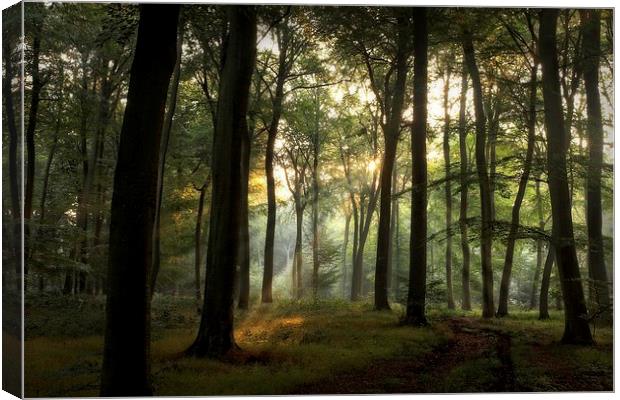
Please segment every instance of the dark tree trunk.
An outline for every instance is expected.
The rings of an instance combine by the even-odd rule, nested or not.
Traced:
[[[176,42],[179,5],[142,5],[135,54],[131,70],[127,102],[121,133],[112,200],[109,247],[105,340],[101,384],[101,396],[145,396],[152,395],[150,380],[150,310],[149,271],[152,266],[152,238],[155,213],[159,151],[167,91],[176,56]]]
[[[9,182],[9,187],[11,202],[12,231],[13,239],[13,260],[15,261],[16,283],[17,291],[21,290],[22,256],[21,219],[20,194],[18,180],[20,173],[20,168],[18,165],[18,146],[20,143],[20,138],[15,118],[15,109],[12,86],[12,79],[14,78],[13,63],[11,56],[13,48],[11,41],[7,34],[3,38],[3,55],[5,66],[3,85],[4,103],[9,136],[8,162]]]
[[[250,250],[248,197],[249,193],[249,181],[251,150],[251,135],[253,130],[249,130],[246,134],[242,136],[241,146],[242,150],[241,163],[242,174],[241,175],[241,200],[239,249],[239,294],[237,307],[240,309],[248,309],[249,305],[250,289]]]
[[[362,272],[357,263],[357,258],[359,246],[360,228],[360,218],[357,205],[353,199],[353,195],[351,195],[351,199],[353,211],[354,224],[353,243],[351,261],[352,266],[350,300],[355,301],[359,298],[361,290],[361,278]]]
[[[472,80],[476,121],[476,149],[475,153],[477,173],[479,181],[481,208],[481,264],[482,286],[482,318],[491,318],[494,314],[492,255],[492,209],[490,185],[485,154],[486,144],[486,121],[483,106],[482,89],[479,72],[476,62],[471,32],[465,31],[463,37],[463,46],[465,61]]]
[[[155,291],[157,278],[160,269],[161,259],[161,243],[160,239],[161,219],[161,215],[163,196],[163,189],[165,166],[177,100],[178,89],[181,71],[181,60],[184,31],[184,19],[179,22],[179,32],[177,36],[176,49],[176,62],[174,67],[168,107],[165,117],[160,148],[160,155],[157,176],[157,193],[155,223],[153,235],[153,264],[150,277],[150,296],[152,297]]]
[[[312,172],[312,191],[313,195],[312,204],[312,230],[313,234],[312,243],[312,254],[313,260],[312,281],[313,296],[316,300],[318,296],[319,284],[319,271],[320,267],[319,250],[319,154],[320,150],[319,131],[319,122],[318,117],[320,104],[317,103],[315,126],[315,130],[313,140],[313,155],[314,153]]]
[[[389,261],[391,208],[392,198],[392,177],[396,154],[405,95],[407,72],[407,67],[409,32],[409,23],[403,14],[398,17],[398,38],[396,62],[396,79],[391,100],[389,118],[384,131],[385,146],[380,178],[380,205],[379,222],[377,236],[377,245],[375,279],[375,296],[374,307],[378,310],[390,309],[388,298],[388,283],[387,274]]]
[[[346,298],[346,292],[347,270],[347,254],[350,232],[350,225],[352,214],[350,212],[346,214],[345,221],[345,225],[343,245],[343,259],[342,264],[343,262],[342,283],[342,294],[343,298]]]
[[[539,238],[536,241],[536,265],[532,281],[532,290],[530,300],[530,309],[534,309],[537,304],[538,285],[540,272],[542,267],[543,244],[543,240]],[[542,198],[540,190],[540,175],[536,180],[535,184],[536,202],[536,206],[539,223],[538,226],[541,233],[544,229],[545,223],[543,214],[542,203]]]
[[[534,151],[536,135],[536,106],[537,84],[536,79],[538,68],[536,62],[531,69],[530,73],[529,104],[528,115],[527,119],[528,123],[528,132],[527,147],[522,174],[519,181],[517,193],[512,210],[510,230],[509,231],[505,260],[500,287],[499,302],[497,313],[498,318],[508,315],[508,303],[511,275],[512,271],[516,238],[519,229],[520,217],[520,211],[527,187],[529,178]]]
[[[413,94],[414,114],[411,134],[412,174],[411,230],[410,243],[410,257],[409,286],[405,321],[410,324],[421,325],[427,323],[425,311],[427,268],[427,164],[426,156],[427,124],[428,41],[427,14],[426,8],[419,8],[414,10],[414,81]]]
[[[200,285],[201,283],[200,273],[202,258],[201,254],[202,244],[202,225],[205,195],[208,187],[208,181],[199,190],[200,194],[199,198],[197,215],[194,236],[195,246],[194,285],[196,308],[198,314],[201,314],[201,308],[202,301]]]
[[[278,70],[274,95],[272,101],[272,117],[267,132],[268,133],[265,163],[265,168],[267,184],[267,219],[264,258],[264,266],[261,296],[261,303],[272,303],[272,288],[274,265],[274,250],[276,218],[276,203],[274,169],[274,150],[280,120],[282,111],[282,104],[284,97],[284,85],[288,72],[289,68],[287,60],[288,44],[288,36],[279,41],[280,48],[279,55]]]
[[[225,51],[225,58],[218,96],[218,111],[214,133],[213,150],[211,206],[203,310],[199,331],[196,339],[187,352],[200,357],[206,356],[215,357],[225,354],[236,347],[233,335],[233,289],[236,267],[238,263],[241,199],[241,149],[239,145],[243,135],[247,134],[247,115],[250,85],[256,57],[256,9],[252,6],[231,6],[227,8],[230,31]]]
[[[565,329],[562,341],[566,343],[593,343],[587,319],[587,311],[579,269],[574,239],[570,195],[567,182],[565,129],[564,125],[558,68],[556,32],[558,9],[543,9],[540,13],[539,51],[543,73],[542,83],[545,111],[545,125],[547,133],[548,145],[547,157],[553,222],[553,241],[555,249],[565,309]]]
[[[590,283],[590,297],[593,301],[594,310],[592,311],[600,321],[608,325],[612,323],[612,310],[609,292],[609,285],[605,263],[605,255],[602,231],[601,176],[601,169],[603,162],[603,141],[604,137],[599,87],[599,68],[601,48],[600,39],[600,10],[580,10],[583,52],[583,75],[587,98],[587,140],[589,151],[586,188],[588,243],[588,267]]]
[[[303,262],[303,252],[302,254],[303,246],[302,240],[303,228],[303,216],[304,210],[303,206],[296,204],[295,208],[296,214],[296,235],[294,253],[293,270],[294,274],[293,281],[294,279],[295,297],[299,300],[303,294],[302,280]]]
[[[540,297],[539,302],[539,320],[549,319],[548,306],[548,301],[550,282],[551,274],[554,262],[555,262],[555,250],[553,247],[552,243],[549,243],[547,256],[545,261],[541,283]]]
[[[30,255],[30,249],[33,244],[30,239],[32,211],[35,179],[35,166],[36,162],[35,145],[35,137],[37,122],[40,97],[43,86],[43,82],[40,76],[39,64],[42,34],[43,20],[39,17],[34,24],[32,32],[33,36],[32,53],[32,67],[31,72],[32,86],[30,96],[30,106],[28,118],[28,122],[25,133],[27,158],[26,163],[25,191],[24,202],[24,255],[27,259]],[[24,275],[28,274],[28,264],[24,264]]]
[[[459,143],[460,165],[460,184],[461,188],[460,199],[460,208],[459,223],[462,254],[462,273],[461,277],[462,291],[462,302],[461,306],[463,310],[471,310],[470,285],[470,252],[468,234],[468,227],[467,220],[469,179],[467,137],[466,114],[466,105],[468,84],[467,83],[467,66],[463,62],[459,111]]]
[[[390,229],[389,233],[390,237],[390,244],[388,256],[388,267],[386,277],[388,292],[388,297],[393,289],[394,262],[395,242],[395,234],[397,222],[396,221],[396,210],[398,201],[398,197],[396,196],[392,198],[391,211]],[[397,191],[397,155],[393,169],[392,176],[392,190]]]
[[[447,305],[450,310],[455,308],[453,293],[452,276],[452,231],[451,227],[452,223],[452,200],[451,179],[450,175],[451,171],[450,156],[450,126],[449,103],[450,69],[448,68],[446,75],[446,80],[444,86],[444,96],[443,100],[444,110],[443,154],[444,155],[445,177],[446,178],[445,187],[446,217],[446,236],[445,263],[447,294]]]

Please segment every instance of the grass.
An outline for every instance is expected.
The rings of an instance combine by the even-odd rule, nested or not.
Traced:
[[[565,346],[558,343],[564,327],[561,313],[553,313],[549,321],[538,321],[534,312],[517,312],[506,318],[483,321],[479,319],[479,311],[468,312],[435,310],[429,312],[430,326],[421,328],[400,326],[398,322],[403,310],[396,306],[392,312],[375,312],[369,304],[334,301],[306,302],[282,302],[237,313],[235,337],[243,352],[225,361],[186,357],[181,354],[194,339],[198,323],[191,300],[158,299],[153,308],[152,372],[154,389],[157,395],[274,395],[291,393],[303,386],[322,381],[337,374],[370,367],[375,361],[402,358],[422,359],[453,338],[454,334],[445,320],[450,317],[469,317],[483,329],[499,331],[511,337],[511,351],[516,381],[538,391],[571,389],[571,377],[581,376],[593,388],[610,389],[611,383],[613,334],[610,329],[597,329],[597,345],[592,347]],[[83,332],[72,324],[70,334],[63,336],[59,330],[44,336],[41,323],[26,336],[26,396],[96,396],[98,392],[103,340],[102,336],[91,334],[92,327],[100,324],[91,316]],[[485,378],[494,374],[498,360],[491,355],[485,355],[446,369],[443,374],[441,391],[468,392],[484,390],[488,383]]]
[[[189,395],[284,394],[301,385],[311,383],[354,368],[363,368],[375,360],[399,356],[405,353],[413,357],[429,352],[448,337],[436,329],[398,326],[398,312],[374,312],[368,304],[337,302],[291,302],[259,307],[239,315],[234,336],[245,353],[241,358],[226,362],[180,356],[194,338],[196,323],[182,329],[177,325],[159,329],[152,346],[153,363],[152,368],[154,389],[157,395]],[[31,337],[26,343],[26,396],[97,396],[103,340],[101,336],[67,337]]]

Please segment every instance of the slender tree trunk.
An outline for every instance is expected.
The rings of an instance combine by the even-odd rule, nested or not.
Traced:
[[[33,36],[31,70],[32,87],[30,95],[30,106],[28,118],[28,122],[25,133],[27,158],[26,168],[24,206],[24,254],[27,259],[30,255],[30,249],[32,245],[30,238],[33,201],[35,178],[35,166],[36,162],[35,145],[35,137],[38,115],[38,111],[43,83],[40,76],[39,65],[41,46],[43,19],[37,18],[32,31]],[[28,264],[24,264],[24,274],[28,275]],[[43,12],[41,7],[37,12]]]
[[[350,232],[350,225],[352,214],[350,212],[346,214],[345,221],[345,227],[343,245],[343,265],[342,282],[343,280],[342,287],[342,295],[344,299],[346,296],[346,292],[347,270],[347,252],[349,240]]]
[[[319,281],[319,270],[320,266],[319,253],[319,154],[320,150],[319,135],[318,109],[316,110],[315,129],[313,140],[313,152],[314,156],[313,160],[312,179],[312,190],[313,194],[312,205],[312,229],[313,233],[312,246],[313,267],[312,276],[313,298],[318,299]]]
[[[583,74],[587,98],[587,115],[588,119],[587,140],[589,151],[588,173],[586,183],[587,205],[588,253],[588,266],[591,298],[595,301],[593,313],[597,314],[600,321],[608,325],[612,323],[612,308],[609,292],[609,285],[605,263],[605,255],[602,231],[601,170],[603,162],[603,140],[604,136],[599,88],[599,68],[601,48],[600,41],[600,10],[580,10],[582,37],[583,35]]]
[[[157,278],[160,269],[161,259],[161,243],[160,239],[161,219],[161,215],[163,196],[163,190],[165,166],[176,106],[181,69],[181,59],[184,34],[184,19],[179,22],[179,33],[177,37],[176,48],[176,61],[173,72],[172,83],[168,101],[168,109],[165,117],[162,135],[162,142],[160,146],[160,154],[157,179],[157,193],[155,222],[153,238],[153,264],[150,279],[150,296],[152,297],[155,291]]]
[[[9,187],[11,202],[13,257],[16,276],[16,290],[21,291],[22,263],[22,235],[20,196],[20,187],[18,183],[18,179],[21,170],[18,164],[18,147],[21,143],[16,123],[12,83],[14,77],[13,64],[11,57],[13,46],[8,34],[3,33],[3,53],[5,73],[4,72],[3,86],[4,102],[9,135],[8,163],[9,179]],[[19,80],[21,82],[23,78],[20,73]]]
[[[519,181],[517,194],[515,200],[512,210],[511,223],[508,238],[505,260],[500,287],[499,302],[497,313],[497,317],[502,317],[508,315],[508,302],[511,276],[513,264],[515,244],[520,222],[520,211],[527,187],[529,178],[534,151],[536,135],[536,105],[537,85],[536,78],[538,69],[538,65],[535,63],[530,72],[529,104],[528,115],[528,134],[527,147],[522,174]]]
[[[302,241],[303,227],[303,215],[304,209],[300,204],[296,204],[295,208],[296,212],[296,234],[294,254],[294,267],[293,265],[294,274],[295,294],[297,299],[300,299],[303,295],[302,279],[303,263],[303,245]]]
[[[387,124],[384,131],[385,146],[380,179],[380,208],[377,238],[377,245],[375,279],[375,298],[374,307],[378,310],[390,309],[388,298],[388,284],[387,273],[389,260],[391,208],[392,198],[392,175],[394,167],[405,95],[407,72],[407,67],[409,32],[409,24],[404,15],[399,15],[397,19],[398,29],[398,38],[396,62],[396,79],[391,100],[390,112]]]
[[[158,157],[167,91],[176,56],[175,50],[179,5],[142,5],[135,54],[131,70],[127,102],[121,133],[112,200],[109,247],[108,279],[105,338],[101,384],[101,396],[152,396],[150,380],[150,304],[148,273],[152,265],[152,238],[155,212]]]
[[[537,303],[538,285],[540,272],[542,267],[543,240],[539,238],[536,241],[536,266],[532,281],[532,289],[530,301],[530,309],[534,309],[536,307]],[[539,223],[538,225],[541,232],[544,230],[545,221],[544,220],[542,204],[542,198],[540,190],[540,176],[538,176],[535,183],[536,199],[536,206]]]
[[[265,162],[265,167],[267,186],[267,219],[265,243],[263,279],[262,283],[261,298],[262,303],[272,303],[272,288],[274,265],[274,252],[276,217],[276,202],[274,168],[274,162],[275,142],[282,111],[282,104],[284,97],[284,85],[286,77],[288,73],[287,63],[288,41],[286,39],[280,42],[278,70],[274,95],[272,102],[272,117],[267,132],[268,133]]]
[[[551,274],[554,262],[555,262],[555,249],[550,241],[548,248],[547,256],[545,261],[542,278],[541,285],[539,305],[539,320],[549,319],[548,306],[548,300]]]
[[[448,67],[444,88],[444,97],[443,101],[444,109],[443,156],[444,154],[445,179],[446,177],[445,188],[446,216],[446,235],[445,264],[447,293],[447,304],[449,309],[454,309],[455,307],[453,294],[452,275],[452,205],[451,173],[450,154],[450,125],[449,104],[450,70]]]
[[[239,294],[237,307],[240,309],[248,309],[249,305],[250,287],[250,257],[249,216],[248,202],[249,188],[249,179],[251,152],[251,131],[249,131],[242,137],[241,148],[242,148],[241,165],[242,170],[241,179],[241,212],[240,217],[241,221],[239,242]]]
[[[200,357],[206,356],[215,357],[223,355],[236,347],[233,335],[233,289],[236,267],[238,263],[241,199],[241,150],[239,146],[243,135],[247,134],[247,115],[250,85],[256,57],[256,8],[252,6],[231,6],[227,8],[230,32],[225,50],[225,58],[218,96],[218,111],[214,133],[213,152],[211,208],[203,311],[198,336],[187,352]]]
[[[194,270],[195,280],[194,285],[196,308],[198,314],[201,315],[201,299],[202,301],[200,285],[201,283],[200,272],[200,268],[202,260],[201,252],[202,244],[202,224],[204,204],[205,195],[208,187],[208,183],[205,183],[200,189],[200,194],[199,198],[197,215],[195,227],[195,266]]]
[[[467,66],[463,62],[463,69],[461,78],[461,87],[459,111],[459,143],[460,165],[460,184],[461,188],[460,199],[460,209],[459,222],[462,256],[462,273],[461,277],[462,293],[462,301],[461,306],[463,310],[471,310],[470,287],[470,250],[469,245],[467,220],[469,179],[467,138],[466,113],[466,105],[468,84],[467,83]]]
[[[414,23],[414,53],[413,122],[411,134],[412,174],[411,230],[410,243],[410,257],[409,286],[405,321],[410,324],[422,325],[427,323],[425,314],[427,267],[427,164],[426,156],[427,124],[428,41],[427,12],[426,8],[418,8],[413,11]]]
[[[567,182],[566,163],[566,134],[564,124],[559,79],[556,41],[556,33],[558,9],[543,9],[540,14],[540,40],[539,49],[543,74],[542,84],[545,110],[545,124],[548,140],[548,152],[547,157],[549,176],[549,189],[551,197],[553,228],[553,240],[555,249],[565,308],[565,329],[562,341],[566,343],[593,343],[587,319],[587,311],[579,269],[574,239],[570,195]]]
[[[359,269],[358,271],[357,258],[359,248],[360,226],[360,219],[359,215],[358,208],[354,200],[353,195],[351,195],[351,199],[353,211],[354,225],[353,239],[353,243],[351,259],[352,268],[351,279],[351,285],[350,300],[355,301],[359,298],[360,294],[361,271]]]
[[[482,90],[478,68],[476,62],[471,32],[465,31],[463,38],[463,47],[465,60],[472,83],[474,94],[474,102],[476,121],[476,146],[475,157],[480,189],[481,213],[481,264],[482,286],[482,318],[491,318],[494,314],[492,251],[492,214],[491,195],[485,154],[486,142],[486,120],[483,107]]]

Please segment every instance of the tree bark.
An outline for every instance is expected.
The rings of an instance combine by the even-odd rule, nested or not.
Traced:
[[[9,187],[11,202],[11,208],[13,244],[13,258],[15,262],[16,282],[17,291],[21,290],[22,258],[22,228],[21,223],[20,188],[18,182],[18,178],[20,174],[20,168],[18,164],[18,147],[20,143],[20,139],[15,118],[15,108],[13,96],[12,81],[14,76],[12,56],[13,45],[7,33],[3,38],[3,56],[5,64],[5,70],[3,84],[4,101],[9,137],[8,161],[9,181]],[[20,79],[20,83],[22,79],[20,75]]]
[[[242,154],[241,157],[241,203],[239,249],[239,294],[237,307],[240,309],[248,309],[249,305],[250,287],[250,264],[249,211],[248,207],[249,183],[250,164],[251,154],[251,135],[253,130],[250,130],[242,136],[241,147]]]
[[[461,79],[461,87],[459,111],[459,143],[460,165],[460,184],[461,188],[460,199],[460,213],[459,217],[460,239],[462,254],[462,273],[461,277],[462,293],[462,299],[461,308],[464,310],[471,310],[470,285],[470,252],[468,234],[468,226],[467,222],[469,178],[467,138],[466,104],[468,85],[467,67],[464,61]]]
[[[223,355],[236,347],[233,335],[233,289],[236,267],[238,263],[241,199],[241,150],[239,146],[243,135],[247,134],[247,115],[250,85],[256,57],[256,10],[254,6],[231,6],[227,8],[230,30],[225,52],[225,58],[218,96],[218,111],[214,133],[213,152],[211,205],[203,311],[199,331],[196,339],[187,352],[200,357],[206,356],[215,357]]]
[[[275,236],[276,214],[276,203],[274,169],[274,161],[275,141],[277,136],[279,124],[282,112],[282,103],[284,99],[284,84],[291,67],[287,61],[288,45],[288,32],[285,27],[278,41],[279,51],[278,69],[274,94],[272,100],[272,117],[267,132],[268,133],[265,162],[265,167],[267,186],[267,219],[265,243],[263,279],[262,283],[261,298],[262,303],[272,303],[272,288],[274,265],[274,252]]]
[[[29,257],[32,244],[30,238],[35,177],[35,166],[36,162],[35,145],[35,137],[38,115],[38,111],[43,83],[40,75],[39,64],[41,45],[43,22],[42,17],[35,17],[36,21],[34,22],[32,32],[33,37],[32,50],[32,67],[31,74],[32,84],[30,96],[30,105],[28,118],[28,122],[25,133],[27,158],[26,167],[24,206],[24,253],[25,257]],[[28,275],[28,262],[24,266],[24,275]],[[43,7],[37,12],[41,14]]]
[[[565,343],[574,343],[591,344],[592,338],[587,319],[587,311],[579,269],[574,239],[570,195],[567,182],[566,163],[566,133],[564,125],[558,68],[556,32],[558,9],[543,9],[540,13],[539,51],[543,73],[542,85],[545,110],[545,124],[548,142],[547,158],[553,222],[553,238],[565,309],[565,328],[562,340]]]
[[[445,265],[447,293],[447,303],[448,309],[455,309],[453,293],[452,276],[452,234],[451,230],[452,220],[452,200],[451,179],[450,175],[451,171],[450,156],[450,126],[449,103],[450,73],[450,68],[448,67],[445,80],[443,97],[444,115],[443,148],[445,175],[445,180],[446,224],[446,234]]]
[[[412,174],[411,230],[410,243],[410,257],[409,286],[405,322],[416,325],[422,325],[427,323],[425,312],[427,269],[427,168],[426,151],[427,129],[428,61],[428,41],[427,12],[426,8],[418,8],[413,11],[414,23],[414,81],[413,94],[414,114],[411,134]]]
[[[532,281],[532,290],[530,300],[530,309],[534,309],[537,304],[537,299],[539,276],[541,271],[542,265],[543,240],[539,238],[536,241],[536,265]],[[540,190],[540,175],[536,180],[535,184],[536,202],[536,206],[539,223],[538,226],[541,233],[544,229],[545,223],[543,214],[542,203],[542,198]]]
[[[177,36],[176,49],[176,61],[173,72],[172,84],[170,89],[168,109],[166,113],[164,123],[162,135],[162,142],[160,146],[160,154],[157,178],[157,190],[156,209],[155,224],[153,238],[153,264],[150,279],[150,296],[152,297],[155,291],[157,278],[160,269],[161,259],[161,245],[160,241],[161,215],[163,196],[163,190],[165,166],[176,106],[181,69],[181,59],[184,34],[184,19],[179,22],[179,32]]]
[[[505,260],[500,287],[499,302],[498,308],[496,316],[501,317],[508,315],[508,302],[511,276],[513,265],[514,251],[520,220],[520,211],[527,187],[529,178],[534,151],[536,135],[536,105],[537,85],[536,81],[538,66],[535,62],[530,72],[529,102],[528,115],[527,119],[528,123],[528,130],[527,147],[522,174],[519,181],[517,193],[512,210],[510,230],[509,231]]]
[[[194,285],[196,308],[198,314],[201,315],[201,299],[202,301],[200,285],[201,281],[200,274],[200,268],[202,260],[201,252],[202,244],[202,223],[205,197],[208,186],[208,181],[199,190],[200,194],[198,204],[198,208],[196,221],[194,238],[195,240],[195,259],[194,272],[195,280]]]
[[[343,259],[342,264],[343,262],[342,285],[342,294],[343,298],[346,298],[346,291],[347,269],[347,252],[349,240],[350,232],[350,225],[352,213],[348,212],[345,217],[345,225],[343,245]]]
[[[392,201],[392,175],[394,167],[405,95],[407,72],[408,47],[409,35],[409,25],[404,15],[399,15],[397,19],[398,31],[396,63],[396,79],[391,100],[390,110],[387,124],[384,130],[384,137],[385,145],[380,178],[380,207],[377,240],[376,266],[375,273],[375,292],[374,307],[377,311],[390,309],[388,298],[388,286],[387,273],[389,260],[390,238],[391,205]]]
[[[539,320],[549,319],[548,306],[548,299],[550,283],[550,279],[553,266],[555,259],[555,250],[552,243],[549,243],[547,257],[544,266],[541,284],[539,304]]]
[[[486,143],[486,120],[483,106],[482,89],[479,72],[476,63],[471,31],[465,30],[463,37],[463,51],[469,74],[471,76],[474,95],[474,103],[476,122],[476,147],[475,151],[476,165],[479,182],[481,207],[481,264],[482,286],[482,318],[491,318],[494,314],[492,251],[492,213],[491,194],[485,153]]]
[[[602,230],[601,169],[603,162],[603,141],[604,137],[599,86],[599,68],[601,48],[600,39],[600,10],[580,10],[583,53],[583,74],[587,100],[587,140],[589,151],[586,186],[586,212],[588,239],[588,268],[590,283],[590,295],[594,307],[593,314],[598,315],[597,319],[607,325],[612,324],[612,306],[609,293],[609,285],[605,263],[605,255]]]
[[[176,56],[176,42],[179,5],[142,5],[135,54],[132,66],[127,101],[120,138],[112,201],[110,229],[105,338],[101,384],[101,396],[145,396],[152,395],[150,380],[150,330],[149,271],[152,265],[152,238],[154,221],[158,163],[160,142],[167,91]]]

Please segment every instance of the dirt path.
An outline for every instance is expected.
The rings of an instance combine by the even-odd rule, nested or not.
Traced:
[[[515,392],[528,390],[519,386],[515,377],[511,352],[511,336],[482,326],[474,318],[453,318],[442,322],[449,326],[453,336],[449,341],[424,357],[415,359],[404,355],[398,358],[378,361],[366,369],[351,371],[321,382],[300,388],[295,394],[339,394],[406,393],[489,392]]]

